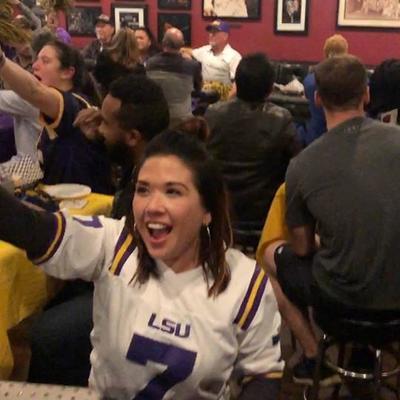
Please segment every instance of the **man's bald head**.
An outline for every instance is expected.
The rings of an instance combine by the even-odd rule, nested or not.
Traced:
[[[162,44],[164,51],[179,51],[184,45],[184,37],[182,31],[174,27],[169,29],[165,32],[162,42]]]

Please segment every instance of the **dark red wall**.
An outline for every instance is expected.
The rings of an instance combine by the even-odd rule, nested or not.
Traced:
[[[231,30],[231,44],[243,54],[256,51],[264,51],[273,59],[280,60],[317,61],[321,58],[322,48],[325,38],[337,32],[343,34],[349,42],[350,50],[353,54],[358,55],[366,64],[371,65],[379,64],[382,60],[392,57],[400,57],[399,38],[399,33],[394,30],[390,31],[370,30],[338,30],[336,26],[337,0],[309,0],[308,36],[280,35],[274,35],[274,6],[275,0],[259,0],[262,2],[261,21],[233,21],[234,26]],[[201,18],[201,6],[202,0],[192,0],[192,47],[203,45],[207,40],[205,29],[207,21]],[[155,35],[157,30],[157,0],[147,0],[135,4],[148,4],[148,16],[149,24]],[[74,38],[74,43],[81,47],[91,40],[86,38]],[[110,14],[110,0],[102,0],[103,12]],[[90,3],[79,2],[79,5],[94,4]],[[133,4],[127,1],[123,4]]]

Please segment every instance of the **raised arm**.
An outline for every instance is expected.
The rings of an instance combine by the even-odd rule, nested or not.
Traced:
[[[7,85],[7,87],[15,92],[32,105],[40,110],[45,115],[53,119],[58,117],[60,106],[60,96],[57,91],[41,83],[36,77],[13,62],[6,57],[0,48],[0,77]]]
[[[41,22],[40,18],[36,16],[32,10],[21,1],[17,0],[17,3],[21,12],[29,21],[31,25],[32,30],[37,30],[41,28]]]
[[[56,224],[55,216],[52,213],[36,211],[26,206],[0,186],[0,240],[8,242],[27,251],[31,258],[36,258],[36,256],[43,253],[48,246],[52,239],[54,228]]]

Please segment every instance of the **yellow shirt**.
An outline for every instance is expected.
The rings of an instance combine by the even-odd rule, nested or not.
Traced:
[[[263,262],[263,254],[267,246],[271,243],[278,240],[289,240],[288,229],[285,222],[286,205],[285,198],[285,184],[283,183],[278,189],[271,204],[263,229],[260,241],[257,248],[256,257],[258,264],[265,269],[265,266]]]

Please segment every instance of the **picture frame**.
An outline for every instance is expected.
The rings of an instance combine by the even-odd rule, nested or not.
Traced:
[[[182,10],[190,10],[191,8],[191,0],[158,0],[158,8],[161,9]]]
[[[308,12],[311,0],[275,0],[275,9],[274,30],[275,34],[283,34],[308,35]]]
[[[337,27],[348,27],[374,29],[396,29],[400,28],[400,8],[398,2],[384,2],[377,0],[361,1],[363,0],[338,0],[337,23]]]
[[[102,8],[99,6],[76,6],[68,12],[66,19],[66,28],[71,36],[76,36],[95,37],[95,30],[96,20],[98,16],[102,13]]]
[[[202,14],[203,18],[223,18],[232,19],[253,20],[257,20],[261,18],[261,10],[262,0],[236,0],[236,2],[231,2],[227,5],[225,0],[202,0]]]
[[[158,13],[158,41],[161,43],[163,37],[166,30],[172,27],[175,27],[181,30],[184,36],[185,46],[191,46],[191,15],[186,13]]]
[[[114,21],[115,30],[118,31],[122,27],[128,27],[134,29],[138,27],[147,26],[147,5],[141,5],[119,4],[112,4],[112,17]]]

